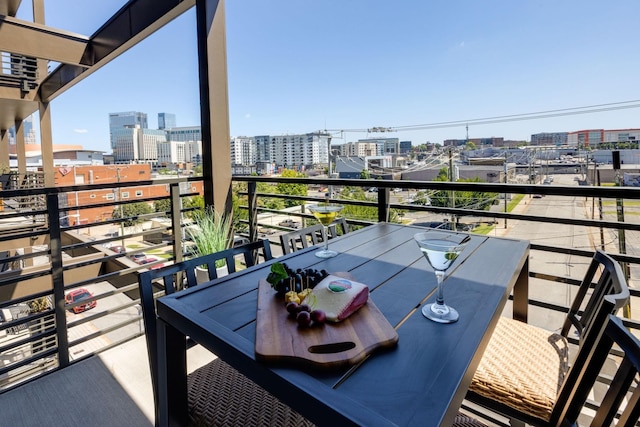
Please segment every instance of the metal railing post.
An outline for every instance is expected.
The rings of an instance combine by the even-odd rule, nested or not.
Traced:
[[[256,182],[247,182],[248,212],[249,234],[249,240],[253,242],[257,240],[257,186]]]
[[[51,269],[51,273],[53,289],[53,297],[59,362],[60,367],[65,367],[69,365],[69,347],[65,306],[64,280],[63,269],[60,219],[59,201],[57,193],[47,193],[46,198],[48,213],[48,220],[50,235]]]
[[[182,216],[182,206],[180,194],[180,183],[172,183],[170,186],[171,209],[172,232],[174,237],[173,242],[174,262],[181,262],[183,259],[183,239]]]
[[[389,218],[389,207],[390,193],[389,188],[382,188],[378,187],[378,222],[388,222]]]

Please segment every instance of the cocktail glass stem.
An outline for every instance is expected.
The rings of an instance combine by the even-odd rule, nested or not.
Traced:
[[[444,303],[444,299],[443,284],[445,273],[442,271],[436,270],[435,273],[437,281],[437,285],[436,304],[439,306],[446,307]]]
[[[435,270],[437,282],[436,301],[431,304],[423,305],[422,312],[424,316],[434,321],[441,323],[451,323],[456,322],[459,318],[459,314],[454,308],[447,306],[444,302],[444,297],[443,284],[445,276],[445,272],[443,271]]]
[[[329,230],[328,226],[324,226],[325,235],[324,248],[325,253],[328,253],[329,249],[328,250]]]

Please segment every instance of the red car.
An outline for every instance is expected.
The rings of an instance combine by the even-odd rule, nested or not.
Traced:
[[[65,297],[66,304],[71,304],[76,303],[80,301],[92,298],[94,295],[84,288],[79,288],[69,292]],[[96,307],[97,301],[94,300],[85,304],[81,304],[73,307],[71,310],[77,314],[83,312],[92,308]]]

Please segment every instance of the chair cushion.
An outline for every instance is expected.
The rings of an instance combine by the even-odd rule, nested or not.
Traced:
[[[470,390],[482,396],[494,400],[532,416],[545,420],[549,419],[559,390],[569,367],[568,342],[563,336],[525,323],[501,316],[472,381]]]
[[[216,359],[189,374],[187,380],[189,417],[190,425],[197,426],[306,426],[313,426],[313,424],[269,393],[220,359]]]

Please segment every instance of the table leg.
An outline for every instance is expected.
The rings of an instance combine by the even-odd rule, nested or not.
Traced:
[[[528,317],[528,300],[529,278],[529,261],[527,257],[516,281],[516,283],[513,289],[513,319],[527,323]]]
[[[158,318],[157,322],[158,330],[158,410],[159,418],[156,422],[156,426],[164,427],[171,426],[183,426],[188,425],[186,355],[186,337],[173,327]]]

